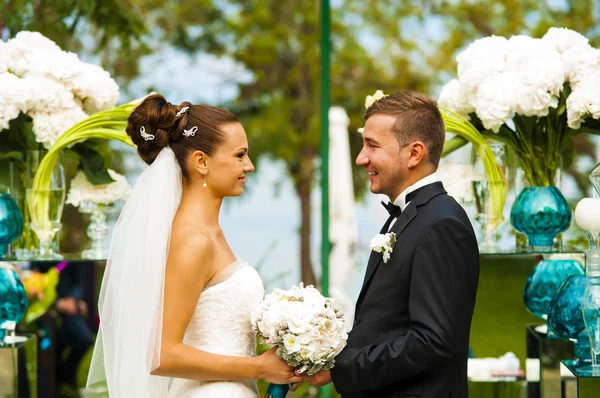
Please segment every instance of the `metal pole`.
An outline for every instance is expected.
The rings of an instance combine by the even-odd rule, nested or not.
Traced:
[[[330,5],[329,0],[320,0],[320,15],[321,33],[320,37],[321,85],[321,161],[321,194],[322,198],[321,235],[322,240],[321,249],[321,262],[322,266],[321,283],[321,288],[322,292],[325,296],[329,296],[329,256],[330,252],[329,229],[329,117],[328,117],[330,105]],[[320,388],[320,398],[328,398],[331,396],[331,384]]]

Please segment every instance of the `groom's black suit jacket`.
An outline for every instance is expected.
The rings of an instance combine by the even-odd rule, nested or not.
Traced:
[[[477,241],[470,222],[463,208],[447,195],[441,183],[436,182],[416,190],[412,199],[390,230],[397,234],[397,242],[388,262],[384,264],[381,253],[372,252],[356,307],[354,326],[349,336],[347,346],[336,359],[335,366],[331,371],[334,386],[343,398],[385,397],[467,398],[467,364],[470,329],[479,275],[479,257]]]

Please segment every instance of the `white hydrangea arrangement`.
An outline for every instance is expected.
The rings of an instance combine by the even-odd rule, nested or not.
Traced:
[[[90,182],[82,171],[79,171],[73,179],[71,185],[67,198],[66,203],[70,204],[77,207],[83,202],[88,202],[98,204],[108,204],[113,203],[119,200],[126,200],[130,193],[131,187],[126,178],[113,170],[107,169],[110,176],[115,182],[103,185],[94,185]]]
[[[262,303],[252,314],[252,324],[255,331],[265,339],[267,343],[277,345],[277,355],[290,365],[309,375],[313,375],[319,371],[331,369],[334,365],[335,358],[345,346],[348,336],[344,323],[344,316],[341,306],[332,298],[326,298],[316,289],[312,286],[305,286],[301,283],[288,290],[275,289],[273,293],[267,295]]]
[[[9,129],[10,123],[22,113],[33,119],[33,130],[36,142],[48,150],[66,130],[94,113],[112,108],[116,105],[119,95],[119,87],[106,71],[96,65],[82,62],[76,54],[63,51],[56,43],[37,32],[18,32],[16,37],[6,42],[0,41],[0,118],[0,132]]]
[[[440,92],[439,105],[466,117],[486,136],[508,144],[514,148],[527,178],[533,186],[553,186],[555,173],[560,164],[561,151],[565,148],[572,148],[569,142],[575,134],[592,132],[600,126],[594,119],[600,119],[600,50],[589,45],[588,39],[576,32],[565,28],[551,28],[541,39],[520,35],[508,38],[493,36],[478,39],[457,55],[457,78],[447,83]]]

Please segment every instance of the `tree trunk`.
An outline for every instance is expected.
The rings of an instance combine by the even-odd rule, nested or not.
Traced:
[[[317,286],[316,279],[312,265],[311,258],[311,234],[312,230],[311,217],[311,208],[312,174],[314,170],[313,162],[315,162],[313,156],[302,159],[301,172],[296,187],[297,194],[300,200],[301,212],[301,222],[300,231],[301,244],[300,251],[301,279],[305,286],[310,285]]]

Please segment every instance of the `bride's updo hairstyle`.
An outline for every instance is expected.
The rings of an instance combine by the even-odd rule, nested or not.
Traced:
[[[205,105],[193,105],[187,101],[179,105],[170,104],[161,94],[152,94],[145,98],[143,102],[133,111],[128,120],[128,125],[126,131],[136,146],[140,157],[148,164],[152,164],[162,149],[169,145],[175,154],[183,173],[184,177],[188,177],[185,162],[189,153],[196,150],[200,150],[209,156],[213,154],[218,146],[226,140],[220,126],[230,123],[239,123],[238,119],[231,113],[223,109]]]

